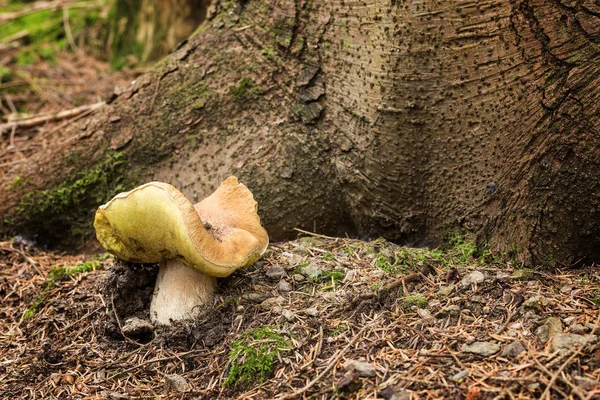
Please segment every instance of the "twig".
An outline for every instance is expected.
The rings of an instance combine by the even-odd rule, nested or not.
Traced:
[[[43,124],[50,121],[56,121],[76,116],[82,113],[97,109],[105,105],[105,101],[82,106],[72,109],[49,114],[35,116],[30,118],[10,122],[2,124],[0,124],[0,131],[4,131],[6,129],[20,127],[31,127]]]
[[[79,49],[76,45],[70,28],[69,17],[69,10],[68,6],[64,6],[63,9],[63,23],[66,36],[68,42],[75,54],[79,54]]]
[[[293,228],[293,230],[306,234],[311,236],[318,237],[325,239],[330,239],[334,240],[341,239],[337,237],[333,237],[319,234],[297,228]]]
[[[352,339],[329,363],[328,365],[317,377],[300,389],[291,393],[283,395],[277,398],[277,400],[289,400],[297,398],[301,395],[307,391],[326,375],[335,366],[337,362],[350,348],[362,335],[368,328],[375,324],[375,321],[369,324],[364,326]]]

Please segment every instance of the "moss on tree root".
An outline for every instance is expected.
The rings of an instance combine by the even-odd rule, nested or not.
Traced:
[[[128,162],[126,156],[120,152],[107,152],[95,166],[72,172],[65,181],[49,189],[36,190],[26,194],[19,202],[12,220],[4,221],[13,231],[38,232],[37,236],[33,238],[39,242],[53,245],[56,240],[65,245],[73,245],[82,244],[84,240],[90,237],[93,232],[93,217],[96,208],[119,192],[126,190],[134,179],[129,176],[127,169]],[[65,158],[67,162],[75,156],[72,155]]]

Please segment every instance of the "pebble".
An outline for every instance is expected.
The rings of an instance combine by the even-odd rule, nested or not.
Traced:
[[[536,336],[537,336],[541,343],[546,343],[550,338],[558,333],[562,332],[563,326],[562,328],[562,323],[560,319],[555,317],[550,317],[545,320],[542,325],[537,328],[535,332]]]
[[[470,373],[468,370],[464,370],[450,377],[450,380],[457,382],[459,382],[464,378],[470,375]]]
[[[562,351],[560,352],[570,351],[583,344],[595,344],[597,341],[597,335],[580,335],[564,333],[557,333],[554,337],[551,344],[551,351]]]
[[[443,318],[449,315],[452,316],[456,316],[460,314],[460,307],[457,305],[452,304],[445,307],[435,315],[438,318]]]
[[[268,299],[270,295],[263,293],[254,292],[250,292],[242,295],[242,299],[248,300],[253,302],[256,303],[261,303]]]
[[[281,314],[284,318],[289,321],[293,321],[295,317],[293,312],[287,309],[282,309]]]
[[[284,268],[278,265],[274,265],[265,272],[266,276],[270,278],[277,279],[279,279],[285,276],[286,276],[286,272]]]
[[[484,282],[485,278],[485,276],[482,272],[478,271],[473,271],[465,276],[461,281],[462,286],[466,288],[471,286],[474,285]]]
[[[600,386],[600,382],[591,378],[585,377],[575,377],[574,380],[576,385],[582,389],[588,391],[589,391],[598,386]]]
[[[471,344],[465,344],[461,347],[462,352],[477,354],[483,356],[490,356],[500,351],[500,347],[498,344],[490,342],[475,342]]]
[[[308,308],[305,310],[307,314],[311,316],[318,317],[320,314],[319,310],[316,308]]]
[[[285,302],[285,299],[281,296],[277,296],[279,297],[272,298],[268,298],[265,300],[260,304],[261,308],[262,308],[268,311],[272,309],[273,307],[278,306]]]
[[[316,278],[322,273],[321,269],[317,266],[313,264],[309,264],[308,266],[305,266],[300,269],[300,274],[307,278],[312,278],[310,279]]]
[[[188,388],[188,384],[185,378],[180,375],[176,374],[171,374],[169,375],[165,375],[165,386],[168,391],[181,392],[185,392]]]
[[[133,317],[126,320],[122,328],[122,333],[127,336],[135,337],[148,335],[152,333],[154,328],[151,322],[146,320],[135,317]]]
[[[569,332],[575,334],[582,334],[585,332],[585,328],[583,325],[579,324],[575,324],[569,327]]]
[[[455,289],[456,288],[454,284],[450,284],[447,286],[442,286],[438,291],[438,295],[446,297],[453,293]]]
[[[523,342],[516,340],[518,341],[511,342],[510,344],[506,345],[502,353],[503,358],[504,357],[514,358],[516,357],[520,354],[526,351],[526,349],[522,343]]]
[[[392,386],[389,386],[377,393],[378,397],[382,398],[386,400],[410,400],[414,398],[409,391],[400,388],[396,388]]]
[[[376,376],[376,369],[370,364],[365,362],[354,360],[349,360],[343,364],[344,369],[350,372],[354,372],[360,377],[372,377]]]
[[[305,280],[306,279],[303,275],[299,274],[294,274],[293,277],[294,281],[301,282]]]
[[[289,292],[293,290],[292,285],[285,280],[282,280],[278,283],[277,288],[277,289],[284,292]]]
[[[538,311],[542,311],[542,307],[547,303],[546,299],[542,296],[536,295],[537,296],[533,296],[528,299],[524,301],[523,306],[524,309],[530,309]]]

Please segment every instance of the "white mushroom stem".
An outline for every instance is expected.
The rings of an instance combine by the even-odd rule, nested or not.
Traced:
[[[151,321],[158,324],[170,325],[172,321],[194,319],[204,309],[211,305],[213,296],[217,286],[216,278],[201,273],[177,260],[170,260],[160,263],[158,275],[150,308]]]

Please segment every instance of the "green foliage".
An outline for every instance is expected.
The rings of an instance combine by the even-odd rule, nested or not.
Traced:
[[[268,326],[245,331],[238,339],[233,341],[229,354],[229,362],[230,366],[229,373],[223,384],[225,386],[235,386],[241,383],[247,384],[251,384],[255,382],[262,383],[273,373],[274,363],[280,353],[290,349],[291,345],[288,339],[276,332],[274,327]]]
[[[13,71],[10,69],[4,66],[0,66],[0,83],[12,81],[14,77]]]
[[[395,275],[398,272],[396,267],[392,260],[388,257],[382,253],[378,253],[376,257],[374,263],[375,267],[389,274]]]
[[[19,51],[15,54],[15,60],[16,64],[20,66],[24,66],[33,64],[37,62],[37,59],[34,53],[31,49],[27,48],[26,48]]]
[[[51,237],[62,238],[64,242],[82,240],[92,232],[93,216],[97,206],[108,200],[119,192],[124,190],[124,180],[126,164],[125,156],[118,152],[108,154],[102,161],[91,168],[76,171],[63,182],[47,190],[32,191],[22,198],[16,210],[17,220],[21,221],[21,225]]]
[[[458,235],[450,238],[449,243],[450,248],[448,252],[455,257],[456,257],[463,263],[467,262],[475,255],[477,251],[477,247],[474,241],[466,238],[465,236]]]
[[[406,296],[408,297],[404,297],[401,301],[402,308],[407,311],[411,309],[414,305],[418,308],[425,309],[428,307],[428,301],[425,297],[419,296]]]
[[[335,261],[336,259],[334,255],[330,252],[326,252],[323,256],[323,260],[328,261]]]
[[[328,284],[321,289],[325,290],[332,290],[342,282],[345,277],[345,272],[342,270],[323,270],[317,277],[313,278],[313,281]]]
[[[100,256],[95,257],[88,261],[73,267],[69,266],[64,266],[60,267],[56,266],[52,266],[50,271],[48,274],[46,279],[42,285],[42,291],[30,305],[27,310],[23,313],[22,320],[25,321],[34,316],[38,309],[45,299],[49,290],[55,287],[57,283],[79,275],[99,269],[101,266],[101,261],[104,261],[109,255],[105,254]]]
[[[16,64],[21,65],[27,65],[35,63],[40,59],[51,62],[55,61],[55,53],[57,49],[63,50],[68,48],[62,9],[56,10],[41,10],[27,13],[21,17],[10,20],[3,24],[0,30],[0,41],[6,41],[15,36],[23,37],[27,47],[16,53]],[[74,38],[84,37],[87,42],[92,40],[93,35],[85,34],[92,26],[96,29],[96,35],[101,35],[98,22],[102,5],[99,4],[97,8],[70,8],[68,12],[70,31]],[[15,12],[30,6],[23,3],[23,5],[15,5]],[[97,46],[105,46],[105,40],[98,41]]]
[[[8,186],[8,190],[12,190],[16,189],[21,186],[24,182],[24,178],[23,180],[20,176],[18,176],[14,178]]]

